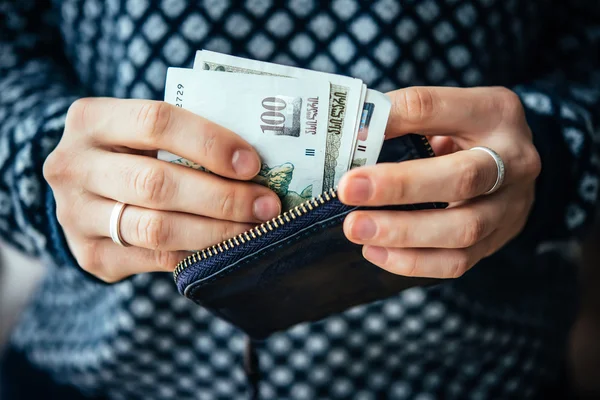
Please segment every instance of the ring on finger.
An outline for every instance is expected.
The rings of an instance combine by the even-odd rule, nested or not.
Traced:
[[[127,204],[121,202],[117,202],[113,208],[110,218],[109,230],[111,238],[115,244],[123,247],[127,247],[131,246],[127,242],[123,240],[120,230],[121,220],[123,211]]]
[[[483,146],[478,146],[470,149],[471,150],[478,150],[483,151],[490,155],[496,163],[497,171],[497,177],[495,182],[491,189],[485,192],[484,195],[488,195],[493,193],[497,191],[501,186],[504,180],[505,176],[505,165],[501,157],[493,150],[487,147]]]

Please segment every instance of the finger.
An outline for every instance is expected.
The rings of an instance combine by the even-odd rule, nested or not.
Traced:
[[[415,87],[411,87],[387,93],[393,103],[386,131],[387,138],[409,133],[436,134],[436,135],[449,134],[460,136],[465,133],[477,133],[479,137],[502,126],[502,122],[511,122],[524,119],[521,103],[517,95],[513,92],[505,88],[489,88]]]
[[[496,241],[500,234],[494,233],[484,240],[471,247],[463,249],[441,249],[387,248],[367,245],[363,247],[363,256],[370,262],[396,275],[445,279],[457,278],[461,276],[483,258],[489,255],[501,246],[496,247]]]
[[[185,251],[172,251],[150,250],[142,248],[132,247],[123,248],[115,244],[109,239],[103,239],[101,240],[95,240],[92,245],[85,246],[86,250],[85,254],[75,254],[81,268],[102,280],[111,283],[117,282],[132,275],[149,272],[172,272],[179,262],[192,253]]]
[[[86,154],[85,170],[83,186],[86,190],[104,197],[147,208],[169,211],[176,211],[206,216],[218,219],[241,222],[263,222],[278,215],[281,210],[281,204],[276,194],[267,188],[257,184],[222,179],[218,176],[143,156],[102,151],[97,151]]]
[[[127,205],[123,211],[119,227],[122,238],[125,242],[133,246],[154,250],[170,251],[196,249],[203,249],[246,231],[255,225],[224,221],[188,214],[147,209],[135,206]],[[97,198],[87,204],[84,208],[91,211],[84,213],[88,217],[80,222],[80,230],[89,237],[110,237],[110,217],[116,202],[110,200]]]
[[[191,112],[164,102],[126,99],[87,98],[79,100],[72,105],[69,111],[68,120],[69,125],[90,135],[97,142],[111,147],[122,146],[142,150],[155,150],[162,149],[195,162],[220,175],[237,179],[250,179],[260,171],[260,159],[255,150],[238,135]]]
[[[377,206],[397,204],[410,204],[441,201],[450,202],[466,200],[483,194],[492,188],[498,176],[496,163],[490,155],[481,151],[461,151],[446,156],[395,163],[386,163],[354,169],[345,174],[339,182],[338,193],[342,202],[350,205]],[[511,170],[510,165],[505,162],[506,170],[503,187],[519,180],[518,171]]]
[[[506,223],[510,223],[512,218],[507,212],[508,196],[504,193],[497,193],[491,196],[484,197],[443,210],[403,211],[355,211],[348,215],[344,222],[344,232],[347,238],[354,243],[399,248],[468,248],[483,240]]]

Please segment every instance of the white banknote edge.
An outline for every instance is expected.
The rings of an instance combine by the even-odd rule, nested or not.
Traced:
[[[356,112],[355,130],[353,132],[353,148],[349,162],[348,167],[346,168],[350,169],[353,163],[354,159],[354,154],[356,150],[357,142],[357,138],[362,112],[366,98],[367,94],[367,86],[363,82],[362,86],[359,107]]]

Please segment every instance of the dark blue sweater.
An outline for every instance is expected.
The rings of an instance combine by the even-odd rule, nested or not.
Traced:
[[[67,108],[79,96],[104,96],[161,99],[167,66],[191,66],[195,49],[205,49],[361,77],[369,87],[385,91],[409,85],[506,86],[520,94],[543,164],[534,209],[525,231],[500,252],[482,262],[459,280],[427,289],[413,289],[384,301],[360,307],[313,324],[305,324],[270,338],[259,350],[262,377],[260,391],[262,398],[418,398],[528,398],[555,377],[573,310],[575,286],[570,246],[588,223],[597,198],[600,160],[594,144],[600,121],[600,3],[596,0],[418,0],[361,2],[357,0],[316,1],[306,0],[191,1],[177,0],[0,0],[0,233],[3,239],[25,252],[45,259],[49,273],[12,337],[11,352],[22,358],[17,362],[45,372],[52,385],[65,384],[81,393],[118,399],[151,398],[243,398],[248,390],[240,361],[244,338],[236,329],[178,295],[169,274],[145,274],[108,286],[81,271],[71,256],[55,216],[53,197],[42,177],[42,164],[61,137]]]

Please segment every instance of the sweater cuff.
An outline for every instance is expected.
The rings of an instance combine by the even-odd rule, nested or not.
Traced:
[[[46,207],[47,219],[49,224],[50,244],[51,256],[57,265],[61,266],[64,265],[75,268],[80,268],[77,261],[72,254],[67,243],[64,233],[56,215],[56,202],[51,188],[47,184],[46,193]]]
[[[533,142],[540,156],[542,167],[541,172],[536,181],[535,188],[535,200],[527,223],[520,236],[527,244],[538,244],[541,240],[555,240],[563,236],[564,216],[570,199],[569,195],[573,191],[570,168],[574,160],[562,138],[561,127],[558,119],[548,115],[542,115],[525,104],[526,119],[533,135]],[[552,102],[553,108],[558,106],[557,102]]]
[[[590,193],[586,185],[588,177],[597,175],[597,167],[593,166],[594,148],[583,110],[567,100],[559,90],[543,90],[530,86],[520,86],[515,90],[522,100],[527,120],[533,135],[533,142],[541,158],[542,170],[536,182],[536,195],[535,202],[527,223],[519,239],[527,244],[536,246],[542,242],[581,238],[591,220],[596,194]]]

